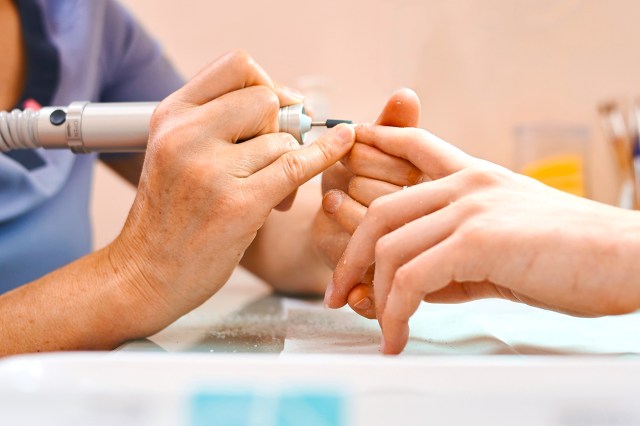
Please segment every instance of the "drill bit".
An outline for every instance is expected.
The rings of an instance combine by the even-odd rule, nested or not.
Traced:
[[[312,122],[311,125],[313,127],[323,127],[332,128],[336,126],[341,123],[352,124],[353,124],[353,120],[345,120],[329,119],[325,120],[327,121]]]

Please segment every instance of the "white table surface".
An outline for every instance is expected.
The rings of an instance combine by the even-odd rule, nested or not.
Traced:
[[[364,319],[346,307],[339,310],[325,309],[321,299],[297,299],[273,294],[268,286],[247,272],[238,269],[227,285],[204,305],[183,317],[161,332],[147,339],[128,343],[122,347],[122,351],[145,351],[230,353],[270,353],[285,356],[289,354],[379,354],[380,331],[377,321]],[[412,318],[410,340],[402,356],[413,355],[603,355],[632,356],[640,354],[640,313],[600,318],[577,318],[502,300],[483,300],[465,304],[449,305],[423,304]]]
[[[268,287],[245,272],[237,271],[227,285],[211,300],[149,339],[131,342],[110,353],[72,353],[22,356],[0,360],[0,424],[52,424],[191,425],[208,424],[213,417],[194,402],[215,394],[239,392],[252,397],[251,421],[227,424],[380,425],[462,424],[521,425],[640,425],[640,404],[637,390],[640,385],[640,315],[587,319],[574,318],[503,301],[489,300],[460,305],[423,305],[411,321],[411,340],[401,357],[382,357],[378,351],[380,335],[377,322],[364,319],[346,309],[335,311],[324,309],[321,300],[302,300],[273,295]],[[341,422],[324,423],[307,410],[290,423],[277,422],[262,410],[291,389],[301,394],[325,390],[345,403]],[[216,415],[217,424],[226,424]]]

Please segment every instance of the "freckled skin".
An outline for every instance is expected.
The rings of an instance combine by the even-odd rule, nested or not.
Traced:
[[[270,277],[278,277],[278,269],[290,275],[288,266],[302,266],[296,261],[282,263],[280,258],[287,257],[287,252],[273,245],[284,240],[286,249],[314,261],[303,264],[309,267],[304,273],[315,277],[315,253],[309,237],[311,215],[319,203],[318,197],[308,199],[303,191],[303,223],[277,217],[281,225],[297,225],[301,230],[293,244],[273,229],[272,211],[295,193],[299,186],[343,158],[354,145],[354,129],[346,125],[338,125],[311,145],[302,147],[290,136],[278,133],[277,118],[280,107],[298,102],[298,98],[274,84],[262,69],[243,51],[234,51],[213,62],[182,88],[161,102],[153,114],[149,141],[136,197],[123,230],[111,244],[39,279],[0,296],[0,355],[42,351],[111,349],[129,340],[152,335],[208,299],[222,287],[242,258],[250,257],[245,264]],[[276,258],[270,265],[260,264],[265,244]]]

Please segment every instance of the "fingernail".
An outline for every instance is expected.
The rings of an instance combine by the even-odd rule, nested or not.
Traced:
[[[331,129],[331,137],[338,143],[345,144],[350,143],[354,141],[354,131],[352,125],[342,123]]]
[[[331,279],[325,291],[324,303],[325,307],[330,307],[329,302],[332,296],[334,289],[334,283],[333,279]]]
[[[325,212],[330,213],[328,214],[333,214],[337,211],[343,200],[341,191],[335,190],[330,190],[324,195],[322,202],[322,206]]]
[[[354,303],[354,308],[356,308],[359,310],[365,310],[371,307],[372,304],[370,299],[366,297],[362,299],[355,304]]]

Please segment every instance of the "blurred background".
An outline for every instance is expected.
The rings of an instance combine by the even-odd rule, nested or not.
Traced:
[[[241,47],[249,52],[275,79],[305,94],[317,114],[366,122],[374,121],[388,96],[399,87],[410,87],[418,93],[423,107],[421,126],[468,152],[510,168],[519,168],[518,141],[533,128],[570,129],[584,144],[586,195],[601,202],[618,204],[620,185],[615,156],[602,128],[597,109],[600,102],[611,99],[633,99],[640,94],[640,3],[632,0],[398,0],[327,0],[323,2],[237,0],[229,3],[206,0],[159,2],[155,0],[121,0],[164,47],[167,54],[186,78],[228,50]],[[93,204],[96,247],[108,243],[120,230],[135,192],[102,166],[97,170]]]

